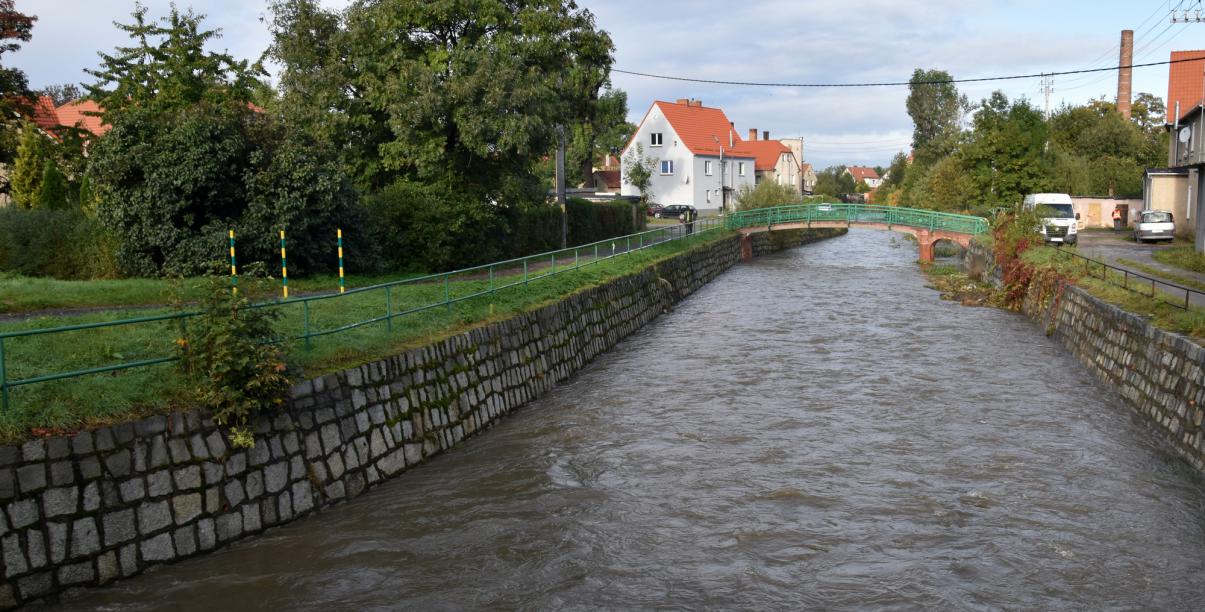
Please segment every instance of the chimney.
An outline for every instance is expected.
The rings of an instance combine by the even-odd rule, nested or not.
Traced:
[[[757,129],[749,129],[748,134],[748,140],[752,141],[756,141],[758,139],[757,134]]]
[[[769,131],[763,131],[762,134],[762,140],[769,140]]]
[[[691,101],[689,105],[695,107],[699,107],[700,109],[703,105],[701,100],[696,99]]]
[[[1133,30],[1123,30],[1121,33],[1120,54],[1117,94],[1117,110],[1125,119],[1129,120],[1131,116],[1132,68],[1134,47],[1133,38]]]
[[[676,99],[676,104],[685,106],[689,106],[690,104],[690,100],[688,99]]]

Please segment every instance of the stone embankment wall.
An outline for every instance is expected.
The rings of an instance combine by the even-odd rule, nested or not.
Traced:
[[[1023,311],[1040,324],[1046,332],[1066,348],[1099,379],[1118,392],[1130,405],[1167,438],[1180,455],[1199,470],[1205,471],[1205,349],[1186,337],[1157,328],[1144,317],[1123,310],[1093,296],[1083,289],[1070,285],[1058,296],[1041,303],[1033,293],[1025,302]],[[965,262],[968,271],[999,280],[990,249],[980,245],[972,245]]]
[[[42,439],[0,449],[0,607],[12,607],[72,588],[102,584],[138,574],[148,567],[200,554],[353,497],[477,433],[549,389],[737,263],[741,256],[738,236],[689,251],[635,274],[586,290],[532,312],[473,330],[396,356],[297,384],[284,410],[257,423],[256,445],[250,449],[231,448],[224,433],[203,413],[195,411],[83,432],[69,438]]]

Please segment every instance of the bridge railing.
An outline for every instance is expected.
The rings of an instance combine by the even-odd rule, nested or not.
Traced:
[[[821,203],[817,204],[801,204],[743,211],[728,214],[725,218],[725,225],[730,230],[790,223],[834,222],[855,223],[879,223],[891,226],[895,225],[934,230],[941,230],[974,235],[988,233],[988,223],[986,219],[974,216],[882,205],[839,203]]]

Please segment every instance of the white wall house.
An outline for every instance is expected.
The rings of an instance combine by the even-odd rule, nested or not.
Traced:
[[[685,204],[701,208],[719,209],[725,201],[729,210],[734,204],[733,194],[743,185],[753,185],[755,180],[755,155],[743,147],[743,143],[721,109],[703,107],[700,101],[682,99],[675,102],[656,101],[652,104],[622,155],[624,172],[621,183],[621,195],[639,196],[639,191],[630,182],[626,172],[629,161],[637,155],[638,147],[645,158],[654,160],[651,185],[653,202],[664,205]]]
[[[750,129],[744,147],[756,155],[756,180],[758,184],[767,180],[779,185],[791,187],[795,193],[802,194],[802,177],[800,164],[797,157],[791,147],[783,141],[770,140],[768,131],[763,133],[759,141],[757,129]]]

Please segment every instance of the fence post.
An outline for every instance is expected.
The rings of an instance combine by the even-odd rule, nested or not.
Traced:
[[[523,283],[526,285],[528,282],[528,263],[525,258],[523,261]]]
[[[229,241],[229,249],[231,273],[232,294],[237,295],[237,272],[235,252],[235,233],[233,229],[228,231]]]
[[[5,413],[9,408],[9,391],[7,379],[6,364],[4,348],[4,338],[0,336],[0,405]]]
[[[392,331],[392,310],[391,287],[390,285],[386,285],[385,289],[386,305],[386,315],[387,331]]]
[[[280,245],[282,274],[282,287],[283,299],[287,300],[289,296],[288,286],[286,249],[286,237],[285,230],[280,230]]]
[[[489,291],[491,295],[495,293],[494,282],[494,269],[492,264],[488,269],[489,275]]]
[[[445,303],[447,310],[451,311],[450,290],[450,275],[446,274],[444,276],[445,281],[444,286],[444,297]]]
[[[345,293],[344,269],[342,231],[340,227],[337,231],[338,258],[339,278],[339,293]]]
[[[303,301],[303,328],[304,346],[307,351],[311,348],[310,325],[310,315],[309,300],[307,299]]]

